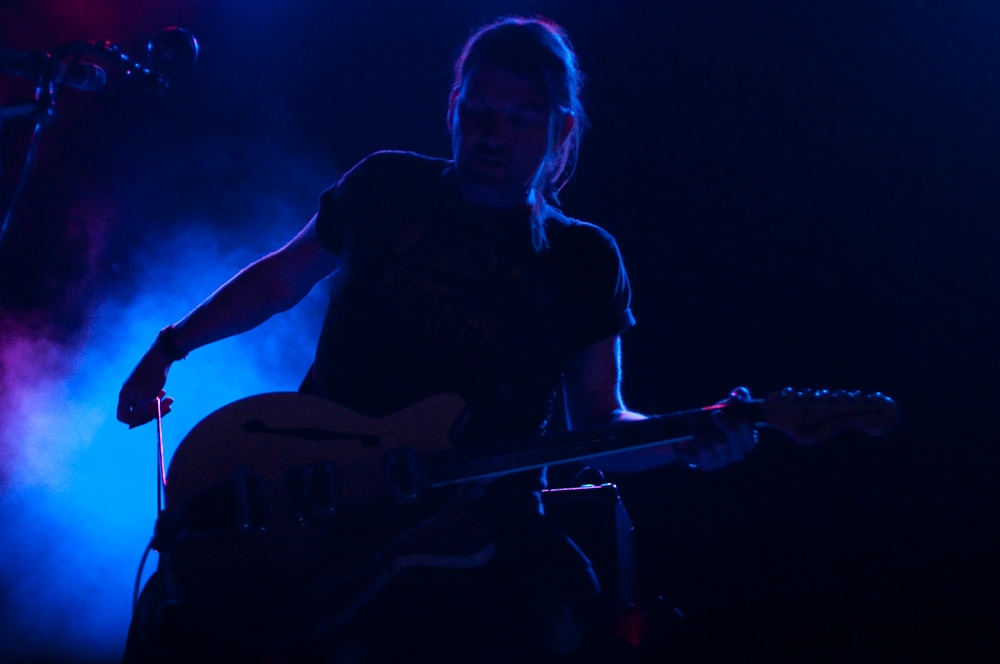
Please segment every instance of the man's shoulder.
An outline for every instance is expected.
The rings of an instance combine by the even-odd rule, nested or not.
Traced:
[[[412,200],[415,194],[421,197],[440,195],[432,192],[444,191],[445,175],[451,162],[444,159],[429,157],[412,152],[398,151],[380,151],[369,155],[344,174],[336,184],[324,191],[320,198],[321,209],[366,210],[381,211],[394,206],[401,200]]]
[[[549,206],[547,214],[546,231],[550,245],[554,249],[593,251],[599,252],[611,250],[617,251],[617,244],[613,236],[604,229],[595,224],[570,217],[557,208]]]
[[[321,242],[328,250],[337,255],[370,241],[374,234],[384,233],[398,217],[399,211],[419,201],[435,201],[441,199],[449,161],[402,151],[381,151],[369,155],[341,177],[339,181],[321,194],[319,210],[316,219],[316,229]],[[379,223],[365,223],[362,219]]]
[[[345,175],[345,179],[369,184],[386,183],[394,181],[408,182],[414,179],[432,181],[442,177],[450,162],[446,159],[430,157],[413,152],[385,150],[372,153],[356,165]]]

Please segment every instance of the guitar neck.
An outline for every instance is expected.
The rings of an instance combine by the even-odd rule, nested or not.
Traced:
[[[615,423],[560,434],[556,436],[527,438],[500,446],[483,446],[432,453],[424,460],[428,484],[435,487],[497,477],[516,472],[587,459],[618,452],[635,451],[672,444],[691,439],[699,428],[707,425],[710,413],[720,407],[710,407],[650,417],[644,420]],[[759,400],[739,404],[747,409],[746,418],[756,422],[760,410]]]

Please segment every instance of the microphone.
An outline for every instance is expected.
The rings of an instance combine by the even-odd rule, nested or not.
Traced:
[[[51,73],[51,82],[66,85],[84,91],[97,91],[105,85],[107,79],[106,72],[100,67],[91,63],[73,62],[68,64],[61,62],[55,63],[53,72],[49,69],[51,65],[49,56],[40,52],[28,54],[0,49],[0,70],[40,81]]]
[[[60,62],[57,66],[53,82],[63,84],[84,91],[98,91],[105,85],[107,78],[105,70],[99,66],[89,63],[72,63],[68,65]]]

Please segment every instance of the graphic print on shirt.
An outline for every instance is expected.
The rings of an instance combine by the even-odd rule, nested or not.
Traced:
[[[490,242],[488,237],[478,243],[437,241],[423,224],[406,222],[397,234],[392,259],[383,263],[374,292],[375,316],[382,325],[401,332],[408,337],[415,335],[413,350],[444,356],[460,355],[478,365],[504,341],[511,325],[501,330],[500,321],[514,320],[511,309],[526,302],[515,296],[524,272],[523,259],[501,243]]]

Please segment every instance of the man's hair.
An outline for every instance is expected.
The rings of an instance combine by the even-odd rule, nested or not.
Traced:
[[[582,133],[587,121],[580,99],[584,77],[578,66],[576,55],[564,29],[552,20],[540,16],[532,17],[512,16],[499,19],[476,30],[466,42],[454,66],[453,92],[460,91],[469,72],[480,65],[494,65],[524,78],[545,95],[551,113],[560,115],[571,114],[575,120],[571,133],[556,154],[547,157],[538,194],[558,204],[558,193],[570,178],[575,170]],[[539,227],[533,229],[536,247],[545,246],[544,230]],[[537,200],[536,205],[544,205],[544,200]]]

